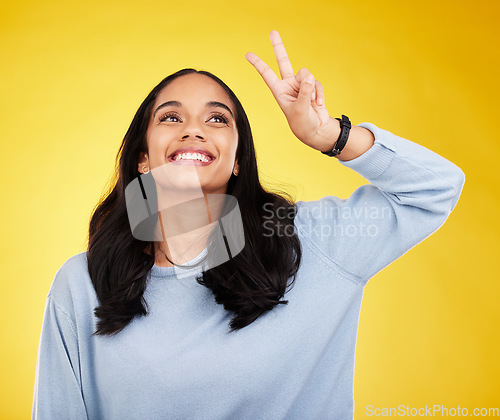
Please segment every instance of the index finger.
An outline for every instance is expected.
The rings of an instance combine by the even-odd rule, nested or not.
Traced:
[[[276,58],[278,62],[279,67],[282,80],[288,78],[295,76],[291,63],[289,59],[283,43],[278,31],[272,30],[269,35],[271,42],[273,46]]]
[[[252,52],[246,52],[245,57],[257,70],[262,77],[269,88],[274,94],[275,92],[274,86],[279,80],[277,76],[271,68],[261,59],[257,55]]]

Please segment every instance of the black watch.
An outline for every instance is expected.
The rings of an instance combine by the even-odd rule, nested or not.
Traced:
[[[344,147],[347,142],[349,134],[351,127],[351,123],[348,117],[342,114],[342,119],[335,118],[340,121],[341,132],[332,150],[328,152],[320,152],[331,157],[335,156],[341,153]]]

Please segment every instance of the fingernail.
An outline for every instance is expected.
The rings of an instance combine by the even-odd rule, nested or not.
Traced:
[[[311,84],[315,83],[314,82],[314,76],[310,75],[309,75],[305,78],[305,82]]]
[[[323,98],[319,97],[321,98],[318,98],[318,105],[321,106],[323,105]]]

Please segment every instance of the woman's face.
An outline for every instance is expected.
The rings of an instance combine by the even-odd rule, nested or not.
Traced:
[[[176,174],[182,174],[178,171],[196,171],[203,192],[213,194],[226,194],[228,181],[234,169],[239,170],[235,157],[238,144],[238,132],[235,119],[236,110],[225,91],[218,83],[209,77],[201,74],[191,73],[177,78],[166,86],[160,93],[156,99],[147,132],[148,153],[139,157],[139,172],[144,172],[143,168],[146,164],[150,170],[166,164],[175,165]]]

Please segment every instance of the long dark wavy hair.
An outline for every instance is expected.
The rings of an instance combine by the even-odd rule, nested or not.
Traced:
[[[240,102],[231,89],[221,80],[209,72],[186,68],[171,74],[154,87],[138,109],[116,155],[114,178],[93,211],[90,219],[87,256],[89,273],[100,304],[94,310],[95,316],[99,318],[94,335],[113,335],[125,328],[134,317],[147,315],[147,303],[143,296],[147,283],[148,274],[155,262],[155,243],[136,239],[132,234],[126,209],[125,189],[130,182],[141,175],[138,170],[138,159],[141,152],[147,153],[146,133],[155,101],[161,90],[178,77],[191,73],[203,74],[213,79],[226,91],[236,110],[236,121],[239,138],[236,154],[239,166],[239,176],[230,176],[226,193],[236,198],[241,214],[244,231],[244,247],[240,253],[222,264],[204,271],[197,278],[197,282],[211,290],[217,303],[234,314],[229,324],[231,333],[245,327],[278,304],[287,304],[288,300],[280,300],[293,284],[301,261],[302,254],[300,241],[293,227],[293,222],[297,209],[289,194],[284,192],[279,193],[267,191],[260,183],[253,139],[248,118]]]

